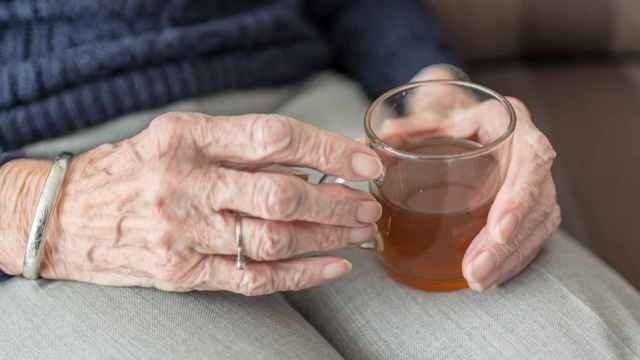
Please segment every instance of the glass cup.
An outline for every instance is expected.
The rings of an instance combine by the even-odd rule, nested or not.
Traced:
[[[453,80],[433,80],[410,83],[390,90],[373,102],[366,113],[364,123],[367,143],[382,159],[385,174],[369,183],[370,192],[383,206],[382,217],[377,223],[376,247],[385,271],[395,280],[414,288],[430,291],[451,291],[468,287],[462,273],[462,259],[470,243],[484,227],[493,201],[504,180],[509,165],[513,135],[516,124],[515,112],[509,102],[495,91],[473,83]]]

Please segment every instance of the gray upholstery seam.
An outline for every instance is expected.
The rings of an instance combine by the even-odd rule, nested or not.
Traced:
[[[584,308],[597,319],[599,323],[601,323],[610,335],[620,344],[626,348],[629,352],[635,356],[635,358],[640,360],[640,355],[635,352],[630,346],[623,341],[619,335],[614,332],[611,328],[602,318],[602,317],[585,302],[581,299],[572,291],[559,279],[552,274],[541,266],[537,264],[531,264],[532,267],[540,271],[544,275],[560,286],[570,297],[578,301],[579,304]]]
[[[335,352],[343,359],[347,359],[344,355],[323,333],[316,325],[313,321],[312,321],[301,311],[297,308],[285,293],[280,293],[281,297],[290,308],[295,312],[300,315],[305,322],[312,327],[321,338],[325,340],[328,345],[335,350]]]

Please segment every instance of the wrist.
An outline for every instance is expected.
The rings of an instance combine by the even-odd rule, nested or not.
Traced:
[[[0,270],[5,273],[13,275],[21,274],[27,239],[39,197],[41,191],[51,166],[51,161],[37,160],[14,160],[0,167]]]

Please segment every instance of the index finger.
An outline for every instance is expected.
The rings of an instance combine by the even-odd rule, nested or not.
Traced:
[[[186,135],[190,138],[201,153],[214,160],[250,164],[267,164],[276,163],[313,168],[327,174],[338,176],[351,180],[365,180],[375,178],[382,173],[382,165],[376,153],[366,146],[344,136],[326,131],[285,116],[262,114],[252,114],[237,116],[211,116],[199,113],[171,113],[163,116],[169,117],[166,121],[178,126],[178,131],[186,131]]]

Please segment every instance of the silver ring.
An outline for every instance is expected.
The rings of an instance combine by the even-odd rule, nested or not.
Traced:
[[[242,216],[236,213],[235,216],[235,230],[236,252],[236,270],[245,270],[247,262],[245,257],[243,254],[243,235],[242,220]]]

